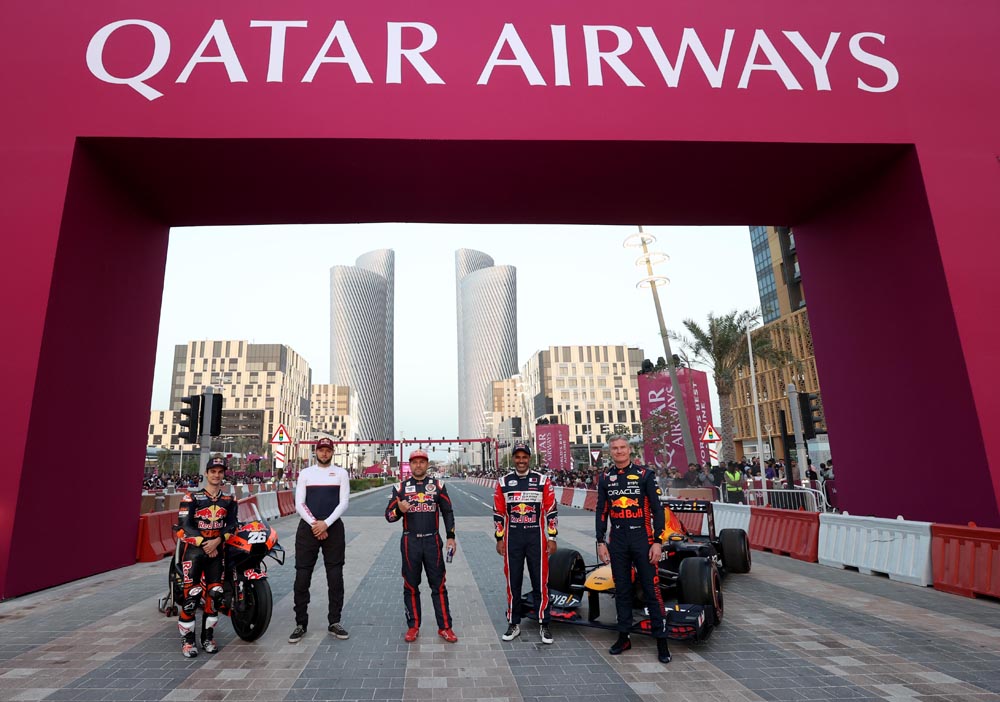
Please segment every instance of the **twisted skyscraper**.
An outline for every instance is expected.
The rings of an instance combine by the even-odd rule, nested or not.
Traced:
[[[461,438],[478,438],[484,436],[486,420],[483,413],[492,409],[492,385],[494,381],[508,378],[517,372],[517,326],[516,269],[511,266],[495,266],[492,257],[476,250],[460,249],[455,254],[456,270],[458,369],[459,434]]]
[[[354,266],[334,266],[331,271],[331,384],[348,385],[358,398],[355,437],[362,440],[391,440],[394,436],[394,352],[393,339],[394,317],[394,254],[392,250],[383,249],[366,253],[359,257]]]

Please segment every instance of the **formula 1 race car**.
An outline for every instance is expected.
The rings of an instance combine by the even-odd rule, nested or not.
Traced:
[[[669,538],[664,545],[658,570],[659,582],[664,603],[669,638],[677,640],[705,640],[722,621],[725,608],[720,581],[725,573],[748,573],[752,567],[747,533],[741,529],[724,529],[716,536],[712,502],[662,499]],[[558,549],[549,559],[549,596],[551,621],[615,630],[616,624],[601,622],[600,596],[616,594],[610,564],[586,565],[578,550]],[[633,593],[633,608],[644,610],[641,616],[636,616],[632,631],[639,634],[650,634],[650,623],[640,587],[636,583]],[[691,535],[676,514],[703,514],[708,534]],[[522,596],[522,617],[538,616],[529,592]],[[584,594],[587,598],[587,611],[581,614]]]

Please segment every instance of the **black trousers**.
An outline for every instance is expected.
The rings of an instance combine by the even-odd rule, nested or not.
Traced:
[[[419,587],[421,580],[421,570],[426,571],[437,623],[439,629],[452,629],[452,621],[447,590],[445,583],[445,565],[442,553],[442,546],[439,534],[420,536],[413,534],[404,534],[401,539],[402,575],[404,582],[404,603],[408,627],[419,627],[421,623],[421,603]]]
[[[650,618],[651,634],[657,638],[665,638],[667,634],[663,603],[656,566],[649,562],[649,552],[650,546],[644,529],[631,529],[626,525],[619,527],[613,526],[608,544],[612,574],[615,585],[615,601],[617,613],[618,631],[628,634],[633,624],[633,589],[632,568],[635,568],[636,578],[642,587]]]
[[[512,528],[508,530],[504,560],[504,569],[507,580],[507,618],[510,624],[519,624],[521,618],[524,565],[527,564],[532,590],[532,599],[539,622],[545,624],[549,623],[550,615],[548,588],[548,562],[546,538],[543,529],[539,528]]]
[[[344,595],[343,567],[345,560],[345,533],[342,520],[338,519],[328,530],[326,539],[320,540],[313,535],[311,526],[301,519],[295,537],[295,557],[294,608],[296,624],[308,627],[308,606],[310,602],[310,584],[314,568],[320,551],[322,550],[327,579],[329,608],[328,613],[328,624],[340,623],[343,605]]]

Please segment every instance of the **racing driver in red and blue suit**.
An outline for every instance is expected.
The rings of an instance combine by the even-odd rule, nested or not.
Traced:
[[[631,648],[629,633],[633,625],[632,602],[633,583],[632,570],[634,566],[637,581],[641,584],[648,611],[651,631],[657,642],[658,661],[669,664],[671,657],[668,646],[665,613],[657,574],[665,522],[664,512],[659,501],[659,493],[654,472],[643,466],[632,464],[629,444],[625,436],[610,436],[608,442],[613,466],[599,478],[596,512],[597,555],[601,562],[610,563],[615,587],[615,598],[619,636],[608,652],[612,655],[618,655]],[[607,524],[610,517],[611,531],[607,535]]]

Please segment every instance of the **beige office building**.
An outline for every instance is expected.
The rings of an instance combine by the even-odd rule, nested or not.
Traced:
[[[537,421],[544,418],[570,427],[570,442],[579,446],[604,443],[608,436],[623,427],[633,434],[641,434],[637,375],[644,357],[642,349],[621,345],[599,345],[595,346],[553,346],[535,353],[525,364],[520,375],[524,427],[526,434],[531,434]]]
[[[175,346],[170,407],[175,412],[182,408],[181,398],[202,393],[206,386],[211,385],[224,396],[224,410],[261,410],[261,443],[267,443],[279,425],[284,425],[293,441],[306,438],[310,413],[311,389],[311,371],[307,362],[289,346],[278,344],[254,344],[244,340],[203,340]],[[168,423],[151,422],[151,427],[165,427]],[[175,424],[172,436],[177,436]]]
[[[798,392],[821,394],[799,265],[796,252],[794,233],[788,227],[754,226],[750,231],[764,326],[752,334],[770,334],[773,347],[788,353],[794,362],[776,367],[762,359],[755,359],[755,367],[764,455],[774,454],[777,458],[785,455],[781,440],[779,410],[784,409],[786,414],[786,433],[792,435],[791,412],[799,409],[790,407],[785,391],[787,383],[795,383]],[[756,428],[749,367],[737,369],[732,405],[737,456],[756,455]]]
[[[357,398],[348,386],[328,384],[313,384],[312,389],[310,427],[313,434],[320,434],[339,440],[352,440],[356,439],[353,419],[352,402],[356,410]]]

